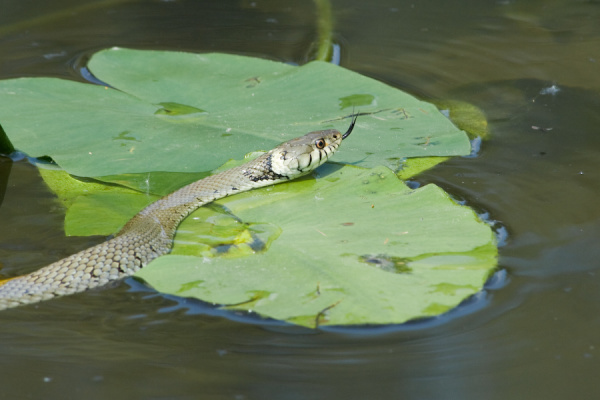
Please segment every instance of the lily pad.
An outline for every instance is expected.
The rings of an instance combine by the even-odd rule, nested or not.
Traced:
[[[299,67],[261,59],[223,54],[198,54],[113,48],[95,54],[88,65],[92,74],[108,85],[102,86],[49,78],[23,78],[0,81],[0,121],[13,146],[33,157],[48,156],[72,175],[95,178],[126,173],[145,173],[156,171],[159,157],[161,172],[207,172],[221,165],[224,157],[240,159],[249,151],[270,149],[281,142],[314,130],[333,128],[343,131],[349,126],[349,116],[353,111],[362,113],[357,126],[361,133],[348,142],[335,161],[365,167],[384,165],[398,171],[407,157],[469,155],[470,145],[466,134],[458,129],[432,105],[382,83],[332,64],[315,61]]]
[[[243,258],[214,258],[199,247],[201,257],[179,256],[177,241],[172,255],[161,257],[135,274],[161,292],[200,299],[234,309],[248,310],[269,317],[311,327],[324,325],[401,323],[416,318],[440,314],[456,306],[467,297],[479,291],[495,266],[496,249],[492,232],[468,207],[458,205],[436,186],[430,185],[414,190],[407,187],[387,168],[364,169],[327,165],[319,170],[320,180],[312,177],[223,199],[217,202],[247,224],[269,224],[282,227],[267,251]],[[179,229],[189,232],[210,220],[206,210],[199,210],[197,220],[193,213]]]

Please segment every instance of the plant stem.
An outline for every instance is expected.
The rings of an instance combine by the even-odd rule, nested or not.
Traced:
[[[316,6],[317,18],[317,31],[318,35],[317,42],[317,49],[315,57],[315,60],[325,61],[329,62],[332,58],[333,48],[333,40],[332,38],[334,21],[333,23],[331,4],[329,0],[313,0]]]

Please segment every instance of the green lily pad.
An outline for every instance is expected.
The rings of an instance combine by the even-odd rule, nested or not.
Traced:
[[[465,130],[472,137],[480,137],[484,140],[490,139],[490,133],[488,129],[487,119],[483,111],[474,105],[463,101],[455,100],[441,100],[436,102],[437,107],[443,110],[447,110],[450,118],[459,128]]]
[[[223,199],[217,202],[247,224],[270,224],[281,228],[267,250],[244,258],[214,257],[200,246],[197,257],[177,255],[179,234],[172,254],[160,258],[135,274],[161,292],[200,299],[234,309],[248,310],[269,317],[311,327],[318,325],[373,324],[401,323],[416,318],[440,314],[456,306],[467,297],[479,291],[495,266],[496,249],[493,235],[489,227],[480,221],[471,209],[456,204],[438,187],[431,185],[415,190],[408,188],[388,168],[363,169],[327,165],[319,170],[319,180],[312,177]],[[180,230],[189,232],[195,229],[210,231],[210,216],[203,208],[182,223]]]
[[[222,164],[225,158],[242,158],[248,151],[269,149],[282,142],[314,130],[334,128],[344,132],[349,124],[349,113],[361,112],[355,135],[335,161],[365,167],[384,165],[398,171],[407,157],[467,155],[470,150],[469,139],[433,106],[387,85],[332,64],[315,61],[300,67],[260,59],[224,54],[198,54],[113,48],[95,54],[90,60],[89,70],[109,87],[49,78],[23,78],[0,81],[0,121],[13,146],[33,157],[48,156],[72,175],[95,178],[126,173],[145,173],[156,171],[159,157],[161,172],[207,172]]]
[[[107,236],[115,233],[132,217],[139,211],[149,204],[157,200],[158,196],[133,190],[117,185],[109,185],[86,178],[82,179],[74,177],[55,167],[49,167],[43,164],[38,164],[39,170],[42,177],[51,190],[56,194],[59,200],[66,209],[65,224],[65,232],[67,236],[81,236],[102,235]]]

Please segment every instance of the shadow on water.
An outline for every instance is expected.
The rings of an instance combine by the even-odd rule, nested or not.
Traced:
[[[9,178],[12,166],[12,161],[10,158],[6,157],[0,155],[0,208],[3,202],[6,191],[7,191],[8,179]]]

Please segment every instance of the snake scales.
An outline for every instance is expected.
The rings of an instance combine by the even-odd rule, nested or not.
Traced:
[[[312,132],[284,143],[248,163],[192,183],[152,203],[132,218],[112,239],[53,263],[29,274],[9,279],[0,283],[0,310],[84,291],[131,275],[157,257],[170,252],[174,235],[180,222],[198,207],[223,197],[257,188],[290,180],[306,174],[325,162],[338,148],[341,143],[353,130],[356,120],[355,115],[347,132],[342,135],[339,131],[331,129]]]

